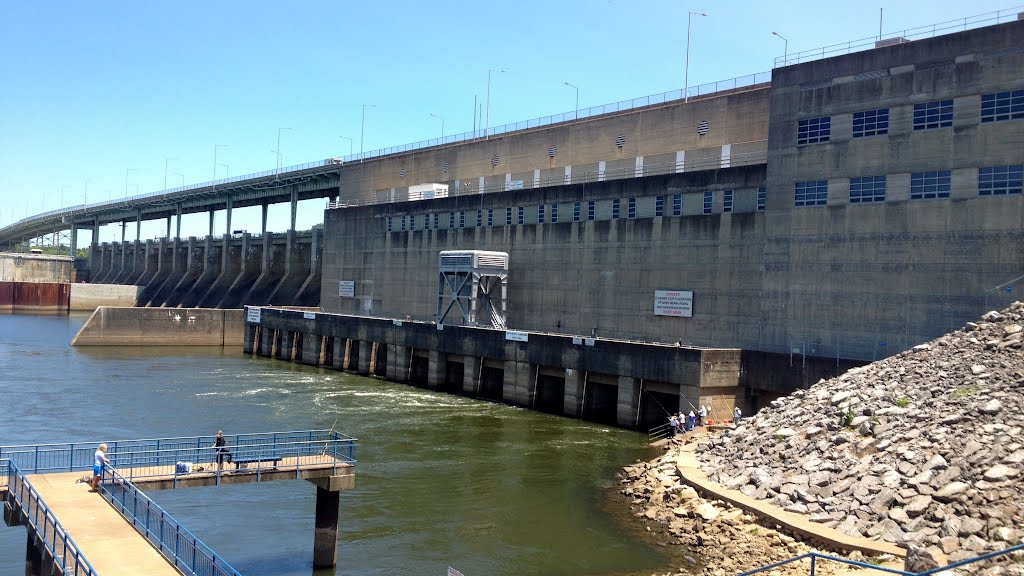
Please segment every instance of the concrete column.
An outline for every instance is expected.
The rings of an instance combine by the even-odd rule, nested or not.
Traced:
[[[408,374],[411,350],[407,347],[398,345],[388,345],[388,351],[386,376],[389,380],[405,382]]]
[[[268,212],[269,204],[262,204],[262,217],[261,234],[266,234],[267,230],[267,224]]]
[[[142,214],[141,210],[136,210],[136,241],[141,241],[141,230]]]
[[[126,227],[127,221],[123,220],[122,221],[122,228],[121,243],[124,244],[126,239]]]
[[[171,238],[171,225],[172,219],[171,215],[167,215],[166,230],[166,236],[165,234],[166,239],[170,240]],[[179,227],[179,237],[180,235],[180,225]]]
[[[302,345],[302,356],[301,360],[303,364],[318,366],[320,363],[320,356],[323,340],[323,336],[310,333],[301,333]]]
[[[256,341],[256,333],[259,325],[255,325],[246,323],[244,328],[243,339],[243,354],[253,354]]]
[[[440,352],[435,350],[428,350],[428,366],[427,383],[428,387],[436,388],[444,384],[446,372],[446,354]]]
[[[275,331],[263,328],[259,342],[259,350],[258,352],[260,356],[269,357],[273,357],[273,348]]]
[[[342,370],[352,370],[351,359],[351,355],[353,347],[353,340],[349,339],[345,339],[345,347],[343,355]]]
[[[353,343],[358,345],[358,364],[357,373],[365,375],[369,374],[373,346],[373,342],[365,341],[358,341]]]
[[[479,393],[480,383],[480,376],[482,361],[481,357],[469,356],[464,356],[463,392],[467,394],[474,395]]]
[[[636,421],[639,398],[639,380],[635,378],[624,376],[618,377],[618,390],[616,412],[616,421],[618,425],[631,428],[636,425]]]
[[[563,411],[564,415],[572,417],[578,417],[581,404],[583,389],[583,373],[577,370],[571,369],[565,369],[564,382]]]
[[[209,217],[208,236],[213,236],[214,232],[215,210],[211,209],[209,212]]]
[[[505,361],[504,366],[503,391],[503,401],[522,406],[529,406],[535,382],[533,369],[527,362]]]
[[[295,333],[287,330],[281,330],[280,335],[279,344],[277,354],[277,359],[288,360],[292,360],[292,350]]]
[[[297,209],[298,195],[298,191],[294,187],[291,193],[290,210],[291,210],[290,217],[290,226],[289,230],[294,231],[296,227]]]
[[[321,568],[330,568],[335,566],[337,562],[337,549],[340,491],[331,491],[317,486],[317,493],[315,511],[315,523],[314,542],[313,565],[314,569]]]
[[[37,538],[34,530],[28,528],[27,533],[26,560],[25,569],[26,576],[41,576],[42,560],[42,548],[37,545]]]
[[[232,200],[229,195],[226,199],[226,227],[225,234],[229,236],[232,232],[231,228],[232,208]]]
[[[73,259],[77,253],[77,244],[78,238],[77,234],[78,229],[76,225],[72,224],[70,232],[70,255]]]
[[[345,357],[347,350],[347,345],[346,347],[347,340],[336,336],[333,340],[333,349],[332,368],[336,370],[342,370],[344,365]]]
[[[176,238],[181,238],[181,227],[182,211],[182,207],[179,203],[176,208]]]

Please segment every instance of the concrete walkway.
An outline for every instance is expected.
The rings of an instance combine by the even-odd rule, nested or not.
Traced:
[[[36,490],[97,573],[106,576],[166,575],[171,576],[180,576],[179,572],[170,565],[167,560],[106,501],[101,494],[89,492],[88,484],[76,483],[76,479],[83,477],[83,472],[43,474],[28,475],[27,479]]]
[[[684,483],[692,487],[704,498],[722,500],[759,517],[773,522],[783,527],[788,531],[816,541],[828,548],[837,550],[858,551],[867,556],[891,555],[901,558],[905,557],[906,550],[890,543],[847,535],[820,523],[812,522],[802,515],[785,511],[764,501],[753,499],[736,490],[728,489],[710,480],[702,470],[696,457],[695,450],[697,444],[695,436],[691,436],[686,444],[680,447],[677,459],[677,471]]]

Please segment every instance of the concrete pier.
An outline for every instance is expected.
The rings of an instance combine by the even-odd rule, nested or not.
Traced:
[[[337,546],[340,496],[340,492],[323,488],[318,485],[316,491],[316,496],[313,561],[313,568],[329,568],[335,566],[337,562]]]

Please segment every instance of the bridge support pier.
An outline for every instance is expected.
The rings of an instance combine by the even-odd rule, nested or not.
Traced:
[[[337,551],[338,529],[340,497],[340,490],[329,490],[317,485],[317,493],[315,511],[315,523],[313,557],[313,569],[334,567],[337,563]]]

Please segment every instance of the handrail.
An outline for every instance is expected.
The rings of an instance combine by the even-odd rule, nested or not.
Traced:
[[[100,485],[102,494],[132,525],[142,535],[179,570],[189,574],[208,576],[241,576],[239,572],[141,491],[127,479],[109,466],[104,466]]]
[[[1014,546],[956,562],[943,566],[916,573],[834,556],[817,552],[810,552],[740,573],[736,576],[750,576],[788,564],[810,558],[809,575],[815,576],[817,562],[819,559],[891,574],[895,574],[903,576],[930,576],[948,571],[957,568],[1024,550],[1024,544],[1019,544]]]
[[[967,17],[870,37],[784,55],[774,59],[775,68],[876,48],[879,42],[890,40],[895,44],[913,40],[934,37],[1011,21],[1016,19],[1022,7],[1016,7]]]
[[[26,518],[27,522],[39,537],[55,562],[61,567],[62,573],[66,576],[96,576],[96,572],[85,558],[81,551],[15,463],[8,459],[2,459],[0,463],[0,469],[6,469],[7,486],[10,496],[18,503]]]

